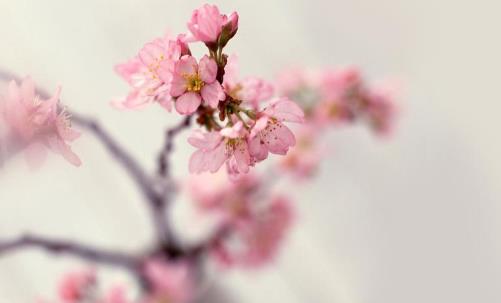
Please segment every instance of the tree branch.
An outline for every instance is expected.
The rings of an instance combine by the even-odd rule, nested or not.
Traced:
[[[140,259],[131,255],[110,251],[102,250],[81,244],[68,241],[56,240],[28,234],[26,234],[16,239],[10,240],[0,240],[0,256],[9,253],[17,251],[26,248],[38,248],[54,254],[63,254],[76,257],[86,261],[125,268],[126,269],[137,275],[140,267]]]
[[[134,158],[95,120],[73,112],[70,112],[71,116],[71,121],[76,125],[87,130],[97,137],[107,150],[121,165],[131,178],[135,181],[142,193],[148,201],[152,201],[158,199],[158,194],[154,189],[151,178],[148,175]]]
[[[180,123],[173,127],[168,129],[165,134],[165,141],[164,146],[160,153],[158,160],[158,172],[160,176],[165,177],[169,175],[170,166],[169,161],[169,156],[173,149],[173,143],[175,136],[179,134],[181,131],[190,127],[191,123],[192,115],[184,117]]]

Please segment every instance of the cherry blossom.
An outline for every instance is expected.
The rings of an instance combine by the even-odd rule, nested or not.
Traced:
[[[213,49],[218,47],[217,43],[220,38],[221,34],[223,34],[221,45],[223,48],[229,39],[230,39],[235,35],[238,28],[238,14],[235,12],[228,17],[221,14],[217,6],[206,4],[198,9],[194,10],[190,21],[188,22],[187,27],[196,39],[205,43],[209,48]]]
[[[32,166],[37,166],[44,160],[47,149],[63,156],[67,161],[76,166],[82,165],[80,159],[72,150],[68,143],[77,139],[81,135],[71,127],[70,116],[59,104],[61,89],[59,86],[54,95],[47,100],[43,100],[36,94],[34,82],[28,77],[22,81],[21,87],[15,81],[11,81],[8,87],[8,91],[2,112],[7,125],[10,130],[10,135],[20,145],[26,146],[26,153],[27,159]]]
[[[174,263],[159,259],[151,259],[146,262],[144,270],[149,282],[151,283],[152,289],[145,299],[140,302],[145,303],[152,303],[161,302],[182,303],[189,302],[193,293],[193,283],[188,264],[182,262],[180,263]]]
[[[137,56],[122,64],[115,66],[115,71],[130,85],[131,90],[125,98],[115,100],[111,103],[118,109],[139,109],[149,104],[156,102],[170,112],[172,108],[172,98],[170,92],[170,88],[175,64],[181,55],[190,53],[187,43],[190,40],[184,35],[180,35],[176,38],[172,39],[168,36],[156,39],[144,45]]]
[[[219,101],[224,100],[225,96],[224,92],[220,83],[216,81],[217,69],[217,65],[214,59],[205,56],[200,60],[200,64],[197,64],[196,59],[191,56],[187,55],[182,57],[175,65],[173,78],[172,80],[171,95],[176,98],[175,104],[177,112],[187,115],[194,113],[203,101],[203,104],[215,108],[218,106]]]

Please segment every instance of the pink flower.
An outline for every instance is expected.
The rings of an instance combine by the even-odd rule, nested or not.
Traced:
[[[143,302],[146,303],[167,302],[174,303],[182,303],[189,302],[192,296],[193,287],[193,283],[188,264],[180,262],[176,263],[169,263],[160,259],[153,259],[146,262],[144,271],[147,278],[152,287],[152,291]]]
[[[233,12],[228,18],[225,14],[223,17],[223,23],[224,23],[221,36],[219,40],[221,48],[222,47],[224,47],[229,40],[235,35],[238,29],[238,26],[239,16],[237,12]]]
[[[269,99],[273,95],[274,89],[272,84],[258,77],[247,77],[241,80],[238,75],[239,71],[238,64],[238,59],[236,55],[230,55],[227,60],[227,63],[225,67],[225,72],[223,84],[226,93],[234,99],[244,101],[246,105],[250,105],[254,110],[258,109],[261,102]]]
[[[284,172],[292,173],[296,177],[299,179],[304,179],[312,176],[317,169],[324,153],[319,147],[317,141],[319,141],[318,131],[314,125],[306,125],[300,128],[296,134],[297,140],[297,144],[286,156],[282,158],[279,164],[279,168]]]
[[[187,25],[189,30],[196,39],[205,43],[210,49],[215,50],[219,46],[224,47],[229,40],[236,34],[238,27],[238,14],[235,12],[228,17],[221,14],[217,6],[206,4],[200,8],[193,11],[191,19]]]
[[[301,108],[287,98],[280,98],[273,101],[263,112],[259,114],[259,118],[253,126],[250,134],[249,147],[249,151],[252,157],[257,161],[261,161],[267,158],[269,152],[276,154],[285,155],[291,146],[296,145],[295,137],[291,130],[281,122],[291,122],[302,123],[304,119],[304,114]]]
[[[394,99],[395,99],[395,88],[387,85],[385,86],[381,86],[375,87],[369,90],[368,95],[367,117],[369,124],[374,132],[379,135],[386,136],[391,133],[397,111]]]
[[[224,100],[225,96],[224,92],[220,84],[216,79],[217,73],[217,65],[214,59],[205,56],[200,60],[200,64],[197,64],[196,59],[188,55],[184,55],[175,65],[170,94],[178,99],[175,100],[176,109],[180,114],[189,115],[195,112],[202,102],[206,105],[216,109],[219,101]]]
[[[279,95],[281,96],[294,97],[292,96],[301,90],[306,88],[314,86],[313,81],[313,76],[304,69],[297,67],[293,67],[285,70],[278,74],[276,78],[276,85]]]
[[[97,301],[96,303],[132,303],[132,301],[129,301],[126,296],[125,290],[124,288],[119,286],[114,286],[116,287],[113,287],[108,291],[107,292],[102,299]]]
[[[92,270],[86,270],[75,272],[71,272],[65,275],[59,285],[59,296],[62,301],[66,303],[75,303],[79,302],[84,299],[88,296],[90,297],[92,289],[96,282],[96,278],[95,271],[91,269]]]
[[[167,37],[162,38],[158,38],[146,44],[140,51],[138,55],[124,64],[120,64],[115,67],[116,72],[132,87],[127,97],[113,101],[113,105],[120,109],[139,109],[151,103],[156,102],[169,111],[172,109],[172,98],[170,94],[170,85],[173,75],[175,63],[181,55],[190,53],[187,43],[187,39],[184,35],[180,35],[175,39],[171,39]]]
[[[71,149],[67,142],[71,142],[78,138],[80,134],[71,128],[70,117],[65,110],[60,108],[59,103],[59,99],[61,88],[58,87],[54,96],[47,100],[43,100],[35,93],[35,86],[30,77],[24,79],[20,88],[15,81],[10,82],[7,96],[3,112],[5,120],[10,129],[12,134],[21,144],[26,146],[26,153],[28,161],[35,166],[41,163],[45,157],[46,149],[49,149],[56,153],[61,154],[67,161],[76,166],[82,165],[80,159]]]
[[[220,132],[212,132],[204,133],[200,131],[194,132],[188,140],[190,144],[199,149],[190,157],[189,169],[191,173],[201,173],[207,171],[214,173],[219,170],[222,164],[226,162],[230,172],[235,174],[248,173],[251,162],[247,142],[247,133],[240,120],[231,127],[222,129]]]
[[[286,234],[291,225],[293,216],[289,200],[284,197],[279,196],[272,198],[270,203],[266,208],[261,210],[248,219],[239,221],[232,230],[232,235],[228,238],[217,243],[213,249],[212,254],[221,264],[226,266],[237,265],[249,268],[255,268],[271,262],[280,248]]]

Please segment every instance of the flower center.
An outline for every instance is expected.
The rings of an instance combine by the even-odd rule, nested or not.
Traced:
[[[202,81],[198,74],[193,74],[191,75],[187,75],[185,76],[186,80],[186,83],[187,91],[192,92],[200,92],[205,83]]]

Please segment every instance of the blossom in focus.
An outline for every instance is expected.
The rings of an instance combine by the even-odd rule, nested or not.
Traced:
[[[181,114],[188,115],[194,113],[203,101],[203,104],[213,108],[216,108],[220,101],[224,100],[225,95],[221,85],[216,79],[218,67],[214,59],[204,56],[197,65],[196,59],[188,55],[184,55],[175,65],[170,94],[177,99],[175,101],[176,110]]]
[[[235,173],[248,173],[251,162],[247,142],[247,132],[243,125],[242,121],[238,121],[231,128],[225,128],[218,132],[217,131],[207,132],[196,131],[189,137],[188,142],[199,150],[192,154],[189,164],[189,169],[191,173],[201,173],[207,171],[213,173],[217,172],[222,165],[226,162],[229,169]]]
[[[60,107],[59,101],[61,89],[59,86],[54,95],[47,100],[42,100],[40,96],[36,95],[35,85],[31,78],[27,77],[22,82],[20,87],[14,80],[9,83],[8,91],[2,111],[5,122],[10,130],[9,135],[15,139],[18,144],[26,147],[25,153],[30,164],[37,166],[45,159],[46,151],[48,149],[63,156],[67,161],[76,166],[82,165],[80,159],[72,150],[68,143],[77,139],[81,135],[71,127],[70,116],[65,110]]]
[[[285,155],[290,147],[294,146],[296,142],[295,137],[291,130],[282,122],[289,122],[302,123],[304,119],[304,114],[302,110],[298,105],[286,98],[280,98],[271,102],[269,106],[265,108],[256,122],[251,131],[249,142],[249,150],[252,157],[259,161],[266,159],[269,152],[274,154]]]
[[[228,40],[234,36],[238,28],[238,15],[236,12],[232,13],[229,17],[221,14],[217,6],[206,4],[201,7],[193,11],[191,19],[187,24],[188,29],[197,40],[204,42],[207,46],[213,50],[217,48],[218,41],[222,33],[223,34],[221,46],[224,47]]]
[[[64,303],[76,303],[82,301],[87,298],[91,298],[91,293],[96,283],[96,278],[95,271],[91,269],[90,270],[86,270],[78,271],[67,273],[60,282],[58,289],[59,297]]]
[[[125,98],[114,100],[113,105],[120,109],[139,109],[151,103],[156,102],[169,111],[172,109],[172,98],[170,94],[170,87],[174,70],[175,62],[184,54],[190,53],[187,43],[188,41],[184,35],[180,35],[174,39],[167,37],[158,38],[144,45],[137,56],[122,64],[115,66],[115,71],[128,83],[131,88],[130,92]]]
[[[155,303],[159,302],[180,303],[190,302],[193,289],[193,283],[188,264],[181,262],[175,263],[167,262],[162,259],[151,259],[146,262],[144,272],[152,288],[150,292],[146,296],[142,303]]]

